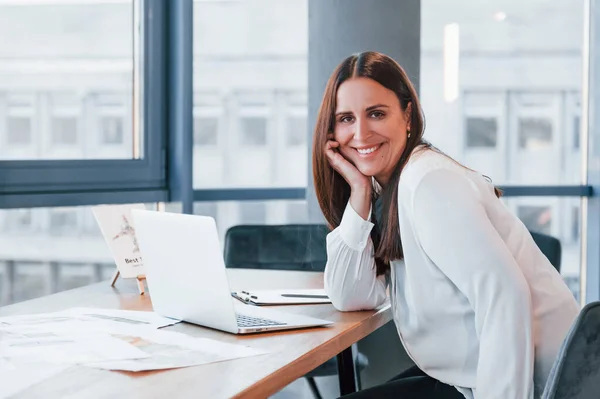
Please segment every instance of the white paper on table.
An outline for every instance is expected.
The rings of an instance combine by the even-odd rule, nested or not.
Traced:
[[[122,278],[133,278],[145,274],[143,262],[135,232],[135,228],[131,212],[132,209],[146,209],[144,204],[126,204],[122,205],[102,205],[92,207],[92,211],[100,228],[104,238],[114,259]]]
[[[13,338],[41,338],[58,334],[67,334],[72,335],[77,334],[102,333],[127,333],[136,332],[140,329],[154,329],[178,323],[180,321],[160,316],[153,312],[132,311],[94,308],[72,308],[61,312],[13,316],[0,318],[0,341]]]
[[[140,359],[149,357],[149,354],[130,344],[121,339],[105,334],[89,334],[85,335],[59,335],[36,338],[9,339],[0,342],[0,356],[13,364],[34,363],[74,364],[112,360]]]
[[[144,326],[154,328],[159,328],[176,324],[182,321],[161,316],[154,312],[111,309],[95,308],[72,308],[65,311],[67,313],[73,315],[82,316],[96,320],[118,323],[122,323],[130,325]]]
[[[0,366],[0,374],[2,377],[0,380],[0,399],[7,398],[12,396],[24,390],[69,368],[69,365],[30,364],[27,365],[4,370]],[[0,364],[3,362],[0,358]]]
[[[141,371],[150,370],[157,370],[186,367],[229,360],[236,358],[254,356],[267,353],[266,351],[255,349],[241,345],[224,343],[219,341],[203,338],[197,338],[181,333],[166,331],[155,330],[145,332],[141,337],[128,337],[131,343],[152,356],[149,358],[132,360],[88,363],[83,365],[90,367],[111,370]]]

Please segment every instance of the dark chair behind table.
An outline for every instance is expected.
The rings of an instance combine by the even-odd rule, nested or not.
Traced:
[[[224,255],[225,263],[228,268],[241,268],[302,271],[313,271],[320,272],[324,271],[327,259],[326,246],[326,237],[329,231],[325,224],[291,224],[289,225],[240,225],[231,227],[225,234]],[[317,399],[322,397],[315,382],[314,377],[337,375],[337,358],[333,358],[305,375],[313,395]],[[358,370],[365,368],[368,364],[367,358],[358,352],[355,361]]]

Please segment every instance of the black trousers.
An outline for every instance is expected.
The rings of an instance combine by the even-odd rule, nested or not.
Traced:
[[[464,396],[452,386],[442,383],[435,379],[427,375],[416,366],[410,368],[386,383],[354,393],[343,396],[343,399],[366,399],[371,398],[384,399],[388,398],[392,399],[464,399]]]

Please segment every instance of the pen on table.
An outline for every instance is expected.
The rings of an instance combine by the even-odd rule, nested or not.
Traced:
[[[281,294],[282,297],[301,298],[309,298],[324,299],[328,299],[328,296],[326,295],[320,295],[300,294]]]

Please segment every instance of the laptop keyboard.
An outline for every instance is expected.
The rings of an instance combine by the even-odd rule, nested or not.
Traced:
[[[243,315],[237,314],[237,323],[238,327],[246,327],[265,326],[269,326],[286,325],[287,323],[277,321],[273,320],[256,317],[247,316]]]

